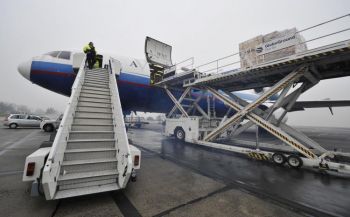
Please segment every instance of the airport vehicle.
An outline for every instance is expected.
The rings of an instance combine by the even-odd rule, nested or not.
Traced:
[[[48,120],[43,120],[40,125],[40,128],[46,132],[51,132],[58,128],[63,116],[64,115],[60,115],[56,120],[46,119]]]
[[[85,54],[80,60],[80,66],[72,88],[70,99],[63,116],[52,146],[40,148],[26,158],[23,181],[32,181],[32,195],[42,194],[48,200],[67,198],[83,195],[117,190],[125,188],[129,180],[136,181],[136,170],[140,169],[141,157],[140,150],[129,144],[126,132],[116,81],[115,72],[120,70],[120,63],[111,58],[108,68],[100,68],[91,70],[85,69]]]
[[[146,121],[144,117],[141,117],[136,115],[132,113],[130,115],[126,115],[125,118],[125,122],[127,126],[127,127],[136,128],[141,128],[143,125],[148,124],[150,123]]]
[[[227,61],[224,66],[219,66],[219,62],[227,58],[226,57],[207,63],[215,65],[214,69],[208,70],[217,72],[213,74],[206,74],[201,71],[201,66],[196,68],[183,70],[172,64],[171,57],[172,46],[148,37],[145,44],[145,54],[151,69],[157,70],[158,75],[154,85],[164,88],[174,105],[167,115],[165,130],[165,135],[173,136],[177,139],[200,145],[245,154],[253,159],[271,161],[278,165],[288,164],[289,167],[296,168],[304,167],[330,174],[350,177],[350,165],[346,162],[340,162],[335,152],[329,151],[302,133],[282,121],[286,114],[291,111],[299,96],[317,84],[319,80],[350,76],[350,40],[346,40],[304,51],[288,56],[260,63],[247,68],[233,69],[218,74],[219,68],[227,66]],[[255,148],[237,147],[220,143],[220,138],[237,135],[254,125],[263,129],[283,142],[293,148],[293,152],[278,151],[274,152],[261,150],[259,146],[258,135]],[[234,91],[265,88],[269,87],[256,100],[249,102],[236,95]],[[216,116],[214,100],[219,100],[229,106],[224,117]],[[278,97],[269,108],[261,107],[269,98],[278,93]],[[197,104],[203,96],[207,98],[206,110]],[[207,95],[192,96],[193,91],[207,92]],[[274,114],[277,109],[284,109],[279,117]],[[182,90],[182,95],[178,97],[174,95],[174,91]],[[338,101],[344,106],[348,106],[348,101]],[[326,37],[334,33],[319,37]],[[236,56],[242,56],[238,52]]]
[[[14,129],[18,127],[39,127],[42,120],[41,117],[35,115],[19,114],[10,114],[4,121],[4,125],[10,127],[8,128]]]

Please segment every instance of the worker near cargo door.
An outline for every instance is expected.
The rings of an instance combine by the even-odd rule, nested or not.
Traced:
[[[86,55],[86,63],[88,64],[88,68],[91,69],[92,69],[96,61],[96,52],[95,48],[93,44],[93,42],[89,42],[89,44],[85,46],[84,46],[83,50]]]

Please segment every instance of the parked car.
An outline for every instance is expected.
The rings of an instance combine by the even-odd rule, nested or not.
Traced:
[[[46,132],[51,132],[58,128],[63,117],[63,115],[61,115],[55,120],[43,120],[40,125],[40,128]]]
[[[20,114],[10,114],[9,116],[5,118],[4,123],[4,125],[10,127],[8,128],[14,129],[18,127],[40,127],[40,124],[42,120],[39,116],[34,115]]]

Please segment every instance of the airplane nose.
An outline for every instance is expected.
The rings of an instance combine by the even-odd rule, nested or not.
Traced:
[[[19,64],[18,68],[18,72],[24,77],[29,80],[30,80],[31,64],[33,62],[29,61],[25,61],[27,62],[24,62],[20,64]]]

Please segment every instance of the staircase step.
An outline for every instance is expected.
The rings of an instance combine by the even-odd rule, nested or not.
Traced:
[[[92,78],[90,79],[97,80],[95,79],[99,80],[100,80],[100,79],[109,81],[109,75],[100,75],[86,74],[84,78],[84,80],[88,78],[88,79]]]
[[[100,68],[96,69],[90,69],[86,70],[86,73],[97,73],[102,72],[108,74],[108,70],[107,69],[103,69]]]
[[[76,111],[81,112],[103,112],[101,113],[107,112],[111,112],[112,110],[109,106],[109,108],[98,107],[84,106],[78,106]]]
[[[100,75],[86,74],[84,78],[84,80],[89,79],[94,80],[92,81],[97,80],[102,80],[109,81],[109,77],[108,73],[107,75]]]
[[[112,158],[108,159],[95,159],[83,160],[67,161],[63,161],[61,167],[60,173],[63,174],[71,173],[84,172],[100,171],[105,170],[113,170],[117,169],[117,159],[115,158]]]
[[[113,124],[96,125],[96,124],[91,125],[89,124],[73,124],[71,128],[72,131],[113,131]]]
[[[107,83],[109,82],[109,78],[108,74],[107,76],[98,76],[90,75],[86,75],[84,79],[84,81],[93,81],[91,82],[98,81],[107,82]]]
[[[111,99],[105,99],[95,98],[83,97],[79,97],[79,101],[82,102],[89,102],[102,103],[106,103],[111,104]]]
[[[84,84],[90,84],[105,85],[107,87],[109,87],[109,81],[105,82],[103,82],[92,80],[86,80],[85,79]]]
[[[108,69],[100,68],[97,68],[93,69],[89,69],[85,71],[87,72],[104,72],[108,73]]]
[[[104,99],[110,99],[110,95],[103,95],[93,94],[85,93],[81,93],[80,96],[81,97],[97,98]]]
[[[88,139],[114,139],[114,132],[112,131],[71,131],[69,135],[69,139],[71,140]]]
[[[98,111],[94,112],[86,111],[76,111],[76,115],[78,113],[93,113],[91,114],[96,113],[108,114],[112,114],[112,112],[111,111],[107,112]]]
[[[108,92],[93,91],[91,90],[82,90],[81,93],[88,94],[94,94],[99,95],[110,96],[112,95]]]
[[[104,192],[112,191],[120,189],[119,186],[115,183],[111,184],[109,184],[97,186],[88,187],[75,189],[65,190],[61,190],[57,192],[54,198],[55,199],[60,199],[78,196],[92,194]]]
[[[85,149],[92,148],[115,148],[115,140],[113,139],[90,139],[88,140],[84,139],[82,140],[68,140],[67,145],[67,149],[65,150],[76,149],[82,149],[87,148]]]
[[[87,102],[84,100],[85,101],[80,101],[79,99],[78,104],[78,106],[94,107],[97,108],[111,108],[111,103],[95,102]]]
[[[111,111],[110,113],[101,113],[85,112],[76,112],[75,115],[76,118],[108,118],[112,119],[112,115]]]
[[[75,117],[73,121],[73,124],[81,124],[96,125],[113,124],[113,119],[111,118],[95,118],[79,117]]]
[[[58,181],[62,181],[78,179],[86,178],[91,177],[105,176],[110,175],[116,175],[118,174],[118,170],[102,170],[104,171],[99,171],[85,172],[79,173],[63,174],[59,176]]]
[[[84,87],[89,87],[104,88],[108,88],[108,86],[104,85],[100,85],[88,83],[84,83],[83,86]]]
[[[86,74],[84,78],[84,79],[88,79],[97,80],[95,79],[99,80],[100,79],[109,81],[109,74],[104,75],[102,74],[97,75],[93,74]]]
[[[83,86],[82,88],[82,92],[84,90],[88,90],[97,91],[110,93],[110,92],[109,88],[100,88],[92,87],[88,87],[84,86],[86,87]]]
[[[114,158],[110,158],[108,159],[96,159],[82,160],[68,161],[64,161],[62,162],[62,166],[68,166],[85,165],[91,164],[108,163],[114,163],[118,161]]]
[[[58,190],[78,189],[80,188],[97,186],[102,185],[117,183],[117,174],[113,175],[112,175],[100,177],[90,177],[82,179],[74,180],[70,180],[58,182]]]
[[[66,150],[64,156],[64,161],[84,160],[93,159],[113,158],[117,157],[116,156],[116,149],[114,148],[89,148],[91,149],[84,148],[86,149],[74,149]]]
[[[95,72],[97,71],[93,72],[89,72],[89,71],[85,73],[85,75],[89,75],[100,76],[109,76],[109,73],[107,72],[99,71]]]

